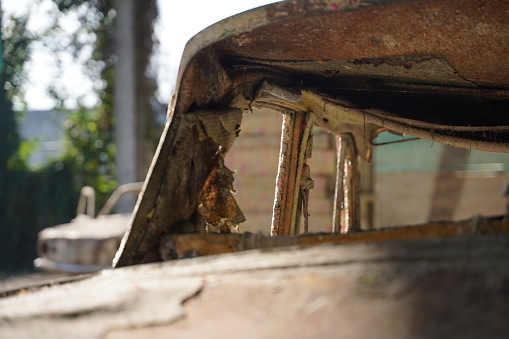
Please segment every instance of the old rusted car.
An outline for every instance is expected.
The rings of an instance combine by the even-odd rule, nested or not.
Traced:
[[[119,186],[113,193],[99,213],[95,216],[95,193],[93,188],[87,186],[82,188],[77,210],[77,217],[67,224],[47,228],[38,233],[37,250],[39,257],[34,260],[34,265],[37,269],[54,272],[71,273],[73,274],[95,272],[111,266],[111,262],[120,244],[120,240],[128,227],[131,217],[131,213],[119,213],[111,214],[116,204],[122,196],[133,194],[137,196],[141,189],[143,183],[132,183]]]
[[[313,188],[313,169],[311,165],[314,128],[324,130],[337,138],[336,184],[334,190],[331,235],[320,237],[321,241],[342,241],[351,237],[358,239],[403,239],[412,237],[460,234],[477,222],[470,220],[460,223],[436,223],[379,231],[362,222],[359,193],[360,163],[370,163],[377,135],[384,131],[467,149],[509,153],[509,69],[506,2],[461,1],[461,6],[455,1],[328,1],[308,0],[276,3],[227,19],[199,33],[186,46],[179,73],[176,93],[158,151],[147,180],[147,187],[115,261],[116,267],[182,257],[189,253],[210,254],[234,250],[227,240],[222,246],[194,247],[222,236],[211,232],[228,233],[247,220],[235,198],[234,169],[229,169],[226,162],[235,144],[243,141],[243,120],[258,108],[265,108],[282,117],[280,150],[271,221],[266,228],[272,236],[267,242],[279,243],[278,236],[288,236],[297,243],[309,238],[309,193]],[[497,223],[493,228],[502,231],[508,227]]]
[[[0,320],[12,338],[23,332],[31,338],[27,323],[49,335],[106,338],[127,337],[308,338],[505,338],[509,332],[509,264],[509,218],[476,216],[467,220],[446,220],[376,229],[363,214],[372,208],[361,201],[362,164],[370,162],[377,147],[376,136],[384,131],[472,150],[509,153],[509,1],[496,0],[288,0],[261,7],[224,20],[200,32],[186,46],[179,71],[176,92],[169,111],[169,117],[131,221],[113,261],[113,269],[71,287],[37,292],[26,298],[4,300],[0,308]],[[257,197],[252,206],[271,203],[270,221],[261,225],[265,233],[244,232],[251,220],[238,196],[249,187],[237,180],[248,158],[243,158],[238,169],[231,166],[228,158],[239,144],[258,149],[246,125],[248,118],[260,118],[260,107],[281,118],[276,179],[270,195]],[[313,190],[323,189],[312,161],[319,143],[317,129],[332,137],[335,155],[330,230],[316,232],[311,226],[315,215],[308,211]],[[249,165],[261,162],[265,155],[259,153]],[[260,186],[258,175],[250,175],[254,186]],[[36,311],[26,300],[40,302]]]

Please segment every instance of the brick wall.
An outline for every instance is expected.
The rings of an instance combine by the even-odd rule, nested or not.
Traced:
[[[270,233],[275,184],[278,164],[282,119],[282,114],[267,110],[256,110],[252,113],[246,114],[243,119],[240,135],[226,158],[226,165],[232,170],[236,171],[234,186],[237,191],[236,198],[248,221],[241,226],[241,231]],[[315,182],[315,187],[310,193],[310,203],[309,207],[310,221],[310,230],[314,232],[331,231],[332,209],[335,174],[335,149],[333,136],[317,128],[314,132],[313,151],[312,157],[308,162],[311,168],[311,174]]]
[[[505,200],[500,192],[509,181],[509,157],[503,154],[469,151],[423,141],[417,141],[374,148],[374,165],[365,165],[361,160],[361,228],[366,229],[388,226],[417,224],[432,220],[451,219],[456,220],[468,218],[478,214],[487,215],[503,214],[505,210]],[[257,110],[244,116],[240,135],[226,158],[226,165],[236,172],[234,186],[237,191],[236,198],[247,219],[241,227],[241,231],[270,233],[275,184],[279,154],[282,114],[267,110]],[[308,161],[316,187],[310,191],[309,219],[311,232],[331,231],[331,227],[335,178],[336,153],[334,137],[317,127],[313,133],[313,156]]]

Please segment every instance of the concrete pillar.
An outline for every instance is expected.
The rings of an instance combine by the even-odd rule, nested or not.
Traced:
[[[115,140],[117,151],[116,156],[117,178],[119,185],[137,181],[136,164],[136,118],[135,109],[136,105],[135,84],[135,46],[134,23],[134,5],[135,0],[115,0],[115,8],[117,12],[115,32],[116,54],[117,58],[115,75],[114,96]],[[119,202],[117,209],[118,212],[129,212],[134,204],[134,198],[130,198]]]

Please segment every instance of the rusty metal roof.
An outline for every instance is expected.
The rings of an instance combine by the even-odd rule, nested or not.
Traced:
[[[471,88],[507,89],[509,85],[509,26],[509,5],[507,1],[456,0],[410,1],[377,0],[371,1],[308,1],[286,1],[262,7],[222,21],[206,29],[194,37],[187,45],[180,70],[177,103],[186,99],[186,88],[193,87],[193,64],[211,53],[217,57],[221,67],[229,74],[243,66],[264,66],[284,72],[290,77],[311,85],[321,82],[334,87],[360,87],[368,89],[375,89],[404,84],[419,85],[449,86]],[[490,95],[508,97],[507,90]]]
[[[234,59],[231,64],[239,63],[242,58],[244,63],[269,65],[300,73],[308,73],[335,79],[330,83],[345,83],[341,78],[345,76],[405,83],[469,87],[507,87],[509,83],[508,72],[509,68],[508,21],[508,1],[449,1],[440,0],[436,1],[358,1],[358,3],[373,6],[347,5],[340,9],[336,1],[316,1],[283,3],[265,8],[269,23],[218,41],[212,45],[221,59]]]
[[[254,92],[262,79],[269,79],[286,86],[309,89],[324,96],[346,100],[357,108],[384,110],[384,115],[401,118],[406,125],[433,130],[441,126],[450,134],[455,130],[459,143],[443,138],[442,142],[475,149],[505,152],[509,150],[505,144],[509,139],[504,131],[508,130],[509,64],[509,3],[505,1],[462,0],[410,1],[377,0],[369,1],[324,1],[309,0],[281,2],[249,11],[217,23],[198,34],[187,45],[180,69],[174,113],[187,112],[197,109],[227,106],[234,93],[241,91],[246,100],[254,100]],[[432,133],[418,133],[421,138],[433,139]],[[496,130],[497,137],[485,135],[488,130]],[[468,126],[478,127],[476,131],[463,131]],[[399,132],[414,134],[399,127]]]
[[[336,133],[353,132],[365,143],[381,128],[466,148],[503,152],[509,151],[509,1],[505,0],[294,0],[267,5],[224,20],[200,32],[187,44],[179,71],[176,94],[170,108],[170,120],[163,133],[129,237],[125,237],[123,255],[121,248],[117,262],[119,266],[157,260],[156,243],[163,232],[190,218],[194,210],[193,192],[201,190],[183,179],[177,183],[173,177],[185,168],[206,165],[179,158],[177,148],[194,141],[177,139],[179,129],[184,128],[183,117],[189,113],[201,110],[249,109],[252,105],[309,110],[316,114],[318,125]],[[188,207],[172,210],[175,202]],[[368,149],[363,157],[369,159]],[[194,159],[205,155],[200,153]]]

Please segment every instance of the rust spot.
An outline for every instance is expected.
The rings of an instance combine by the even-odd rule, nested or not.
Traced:
[[[321,72],[324,76],[328,77],[332,76],[337,75],[341,72],[340,71],[331,69],[326,69],[328,70],[325,70]]]
[[[195,55],[186,69],[184,75],[187,80],[180,85],[179,97],[175,111],[180,112],[185,112],[189,109],[196,109],[206,107],[211,107],[219,104],[230,91],[232,83],[226,72],[221,65],[217,56],[214,50],[210,48],[201,51]]]
[[[330,2],[324,7],[325,2],[304,1],[271,7],[270,12],[286,10],[289,20],[274,17],[271,23],[243,33],[244,41],[250,41],[239,48],[235,41],[235,37],[219,41],[213,46],[222,53],[262,60],[294,61],[311,60],[319,62],[328,60],[381,59],[410,55],[434,55],[442,57],[465,79],[487,86],[507,86],[508,81],[506,76],[509,65],[509,46],[506,31],[509,18],[508,5],[506,1],[479,1],[431,0],[426,2],[412,1],[399,2],[362,7],[347,2],[337,2],[337,11],[330,10]],[[413,56],[410,60],[400,59],[401,67],[412,67]]]
[[[229,225],[235,225],[245,221],[245,219],[236,202],[232,194],[234,192],[233,185],[234,178],[233,172],[226,167],[222,158],[218,156],[219,164],[210,174],[206,181],[199,199],[200,203],[198,210],[208,225],[220,227],[220,233],[229,233]]]
[[[375,37],[371,37],[367,40],[377,45],[379,45],[383,43],[383,40],[381,38]]]

